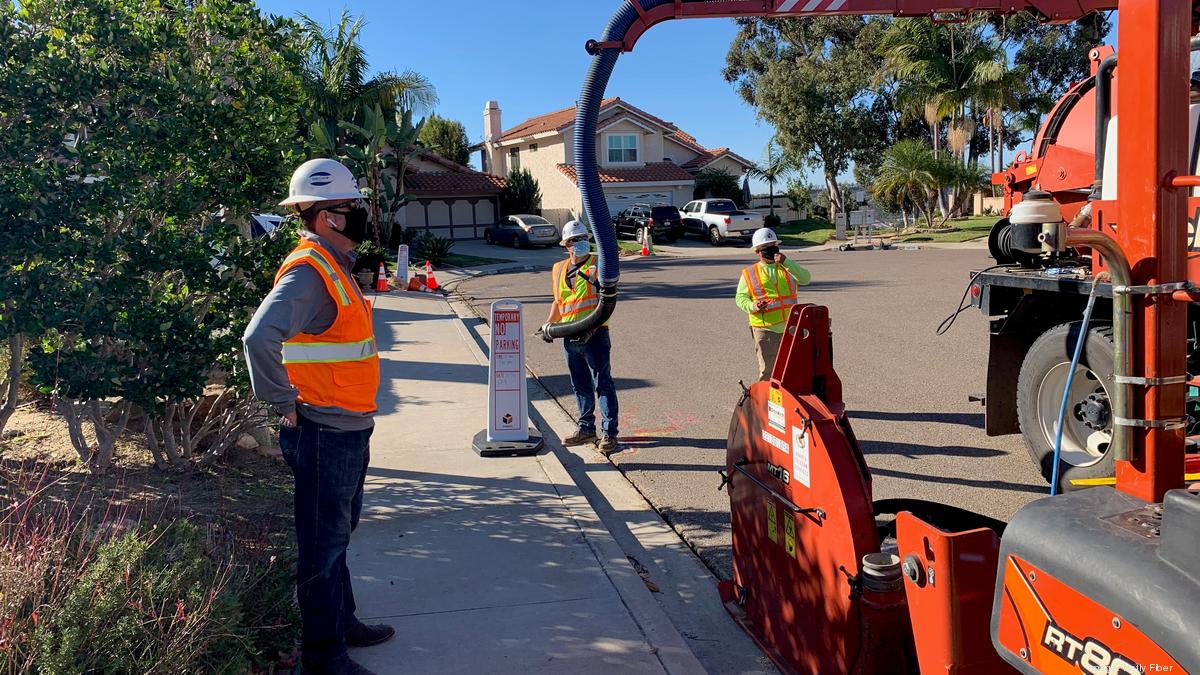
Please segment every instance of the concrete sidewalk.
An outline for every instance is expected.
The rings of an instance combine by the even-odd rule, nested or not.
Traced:
[[[689,673],[705,671],[553,452],[530,458],[482,459],[471,450],[472,435],[485,426],[487,360],[441,295],[393,294],[375,299],[375,327],[382,363],[382,385],[362,522],[353,537],[348,558],[361,620],[394,624],[399,635],[384,646],[352,651],[352,657],[378,673]]]

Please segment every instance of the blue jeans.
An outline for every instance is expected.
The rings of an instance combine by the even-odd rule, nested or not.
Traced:
[[[618,434],[618,402],[610,364],[611,343],[608,328],[600,328],[585,342],[578,338],[566,338],[563,342],[567,364],[579,410],[579,431],[594,434],[596,430],[595,410],[598,396],[601,418],[601,429],[606,435],[616,438]]]
[[[346,558],[350,536],[358,524],[363,502],[363,491],[369,459],[369,440],[374,429],[347,431],[324,425],[299,417],[296,428],[280,427],[280,445],[283,456],[293,472],[295,480],[294,512],[297,541],[297,595],[302,621],[301,655],[303,665],[313,669],[336,667],[348,659],[345,638],[346,631],[359,623],[354,615],[356,609]]]

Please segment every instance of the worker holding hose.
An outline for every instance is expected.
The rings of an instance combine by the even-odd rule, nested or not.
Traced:
[[[607,324],[581,335],[564,338],[564,352],[579,410],[578,428],[575,434],[562,440],[565,446],[575,446],[595,442],[600,451],[607,452],[617,449],[618,419],[618,402],[610,364],[611,344]],[[554,300],[547,323],[552,324],[579,321],[595,312],[600,303],[595,256],[591,254],[588,229],[576,220],[564,225],[560,243],[567,249],[568,258],[556,264],[552,271]],[[600,434],[598,439],[595,415],[598,398],[601,418]]]
[[[748,314],[751,331],[755,342],[761,380],[768,379],[772,370],[791,308],[798,303],[797,287],[811,282],[811,275],[806,269],[789,260],[779,249],[779,241],[774,231],[765,227],[755,231],[751,246],[760,259],[756,264],[743,269],[735,298],[737,306]]]

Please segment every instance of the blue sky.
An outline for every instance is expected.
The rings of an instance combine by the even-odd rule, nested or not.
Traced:
[[[583,48],[585,40],[598,36],[620,0],[468,0],[456,2],[379,1],[371,0],[333,4],[311,0],[258,0],[263,11],[290,16],[300,11],[328,24],[337,19],[343,7],[367,18],[362,40],[374,70],[417,70],[434,82],[440,99],[437,114],[464,122],[472,141],[482,140],[482,112],[487,99],[499,100],[506,129],[529,117],[572,105],[578,96],[589,59]],[[774,128],[756,119],[755,110],[743,102],[721,75],[725,56],[737,28],[729,18],[664,22],[644,35],[634,51],[621,57],[607,92],[679,126],[708,147],[728,146],[754,162],[760,159]]]

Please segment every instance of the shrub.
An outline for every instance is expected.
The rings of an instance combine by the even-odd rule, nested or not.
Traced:
[[[779,228],[782,223],[782,218],[778,215],[773,213],[767,215],[764,219],[764,225],[769,228],[775,229]]]
[[[244,673],[270,665],[281,651],[290,650],[299,623],[293,601],[291,559],[271,554],[274,547],[259,531],[240,535],[215,528],[205,531],[184,521],[163,519],[160,526],[144,525],[122,509],[96,509],[82,496],[92,494],[83,487],[74,502],[41,496],[50,486],[44,477],[2,475],[0,498],[7,506],[0,514],[0,673]]]
[[[505,179],[505,184],[500,196],[502,216],[530,213],[538,213],[542,197],[538,183],[529,170],[525,169],[514,169],[508,173]]]
[[[447,261],[455,244],[453,240],[441,237],[426,232],[415,240],[416,255],[435,265],[441,265]]]
[[[710,167],[699,171],[695,177],[695,184],[693,196],[695,199],[708,198],[726,198],[732,200],[741,206],[743,201],[743,193],[736,176],[723,169]]]
[[[95,560],[80,577],[53,618],[39,626],[35,636],[40,668],[50,672],[166,673],[190,670],[188,666],[204,666],[192,672],[246,672],[251,664],[242,645],[246,632],[240,627],[238,600],[229,593],[230,569],[217,566],[203,555],[199,530],[190,524],[178,523],[161,532],[129,533],[99,546]]]

